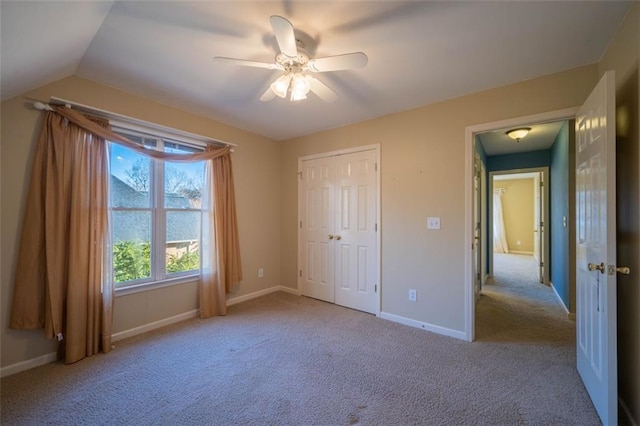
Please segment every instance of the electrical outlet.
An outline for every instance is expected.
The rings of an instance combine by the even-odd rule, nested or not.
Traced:
[[[418,301],[417,300],[417,291],[414,289],[410,289],[409,292],[409,301],[414,302]]]
[[[428,217],[427,220],[427,229],[439,229],[441,228],[440,221],[440,217]]]
[[[264,272],[263,268],[259,268],[258,271],[258,277],[261,278],[264,276]]]

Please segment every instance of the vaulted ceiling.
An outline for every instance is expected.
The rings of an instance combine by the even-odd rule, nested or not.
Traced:
[[[213,1],[209,2],[153,1],[78,2],[42,1],[0,1],[1,94],[3,100],[72,74],[222,121],[276,140],[284,140],[492,88],[598,62],[632,3],[619,1],[514,1],[510,2],[460,1]],[[263,103],[259,98],[282,71],[236,66],[212,61],[215,55],[273,63],[278,48],[268,19],[272,14],[288,18],[316,57],[363,51],[369,56],[366,68],[315,74],[318,78],[339,95],[335,102],[327,103],[313,95],[299,103],[279,98]]]

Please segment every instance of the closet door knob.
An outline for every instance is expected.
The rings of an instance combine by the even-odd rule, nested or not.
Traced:
[[[334,235],[330,234],[328,236],[329,241],[330,240],[334,239]]]
[[[603,275],[605,271],[605,267],[604,263],[602,263],[599,265],[591,263],[588,263],[588,270],[591,271],[600,271]]]
[[[337,240],[341,240],[341,236],[340,235],[336,235],[335,238]]]

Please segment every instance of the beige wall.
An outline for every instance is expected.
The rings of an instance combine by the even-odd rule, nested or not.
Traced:
[[[54,96],[132,117],[238,144],[233,157],[244,280],[229,297],[243,295],[280,284],[280,191],[278,187],[280,176],[280,144],[222,123],[173,108],[77,77],[70,77],[12,99],[2,102],[1,192],[2,239],[1,254],[1,365],[5,366],[55,352],[55,343],[44,339],[42,330],[33,331],[11,330],[7,328],[9,316],[18,239],[28,184],[36,134],[39,124],[40,113],[27,107],[28,98],[46,100]],[[114,310],[114,333],[126,330],[197,309],[197,294],[195,282],[116,298]],[[258,278],[257,270],[264,267],[264,278]]]
[[[521,252],[533,254],[534,250],[534,237],[533,233],[534,225],[534,179],[510,179],[508,180],[494,180],[494,189],[504,189],[505,191],[502,196],[503,215],[509,252]]]
[[[616,69],[618,81],[619,117],[627,110],[628,135],[619,149],[619,157],[626,174],[622,189],[625,198],[618,207],[624,212],[618,254],[636,271],[640,271],[640,234],[638,220],[640,193],[638,134],[638,74],[640,6],[635,4],[623,27],[600,64],[559,73],[284,142],[280,144],[223,124],[75,77],[65,79],[24,95],[44,100],[57,96],[138,118],[240,144],[234,158],[240,229],[245,278],[236,296],[280,284],[296,288],[297,230],[297,158],[304,155],[375,143],[381,143],[381,168],[382,308],[384,312],[454,330],[464,330],[464,212],[466,200],[464,193],[464,133],[467,126],[581,105],[604,69]],[[2,102],[1,182],[1,317],[2,367],[55,351],[55,343],[43,339],[41,331],[7,330],[17,240],[39,113],[25,108],[25,99],[21,97]],[[638,422],[640,409],[640,287],[637,274],[619,279],[620,341],[620,396]],[[195,309],[195,285],[185,285],[117,298],[115,328],[119,331]],[[442,230],[426,231],[426,216],[441,216]],[[418,289],[418,303],[407,302],[408,288]],[[265,278],[257,279],[257,267],[265,267]],[[425,85],[438,83],[425,80]]]
[[[632,274],[628,276],[618,274],[617,288],[618,294],[618,365],[619,397],[636,424],[640,424],[640,215],[640,81],[639,72],[640,50],[640,3],[636,2],[627,16],[623,24],[599,65],[599,73],[603,74],[606,70],[615,70],[616,75],[617,125],[617,161],[618,183],[617,192],[618,227],[617,264],[631,267]]]
[[[297,158],[305,155],[376,143],[381,143],[381,166],[382,312],[460,332],[464,331],[465,306],[464,255],[466,248],[464,241],[465,189],[465,130],[467,126],[577,106],[584,101],[597,81],[597,65],[592,65],[475,94],[284,142],[282,162],[283,232],[281,261],[283,284],[296,287]],[[426,230],[427,216],[441,216],[442,230]],[[418,302],[408,302],[408,288],[418,289]],[[425,84],[438,84],[427,80]]]

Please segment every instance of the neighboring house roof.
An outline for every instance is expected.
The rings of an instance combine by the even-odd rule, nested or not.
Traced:
[[[112,220],[112,226],[115,243],[119,241],[149,241],[151,229],[150,214],[143,211],[124,211],[120,210],[113,213],[117,220]],[[168,243],[182,241],[190,241],[199,239],[200,221],[200,214],[196,211],[178,211],[167,211],[166,230]],[[111,175],[110,183],[111,201],[113,207],[134,207],[145,208],[149,206],[149,194],[145,191],[138,191],[127,183],[115,176]],[[179,194],[165,194],[165,207],[171,209],[192,209],[192,201],[186,197]]]

